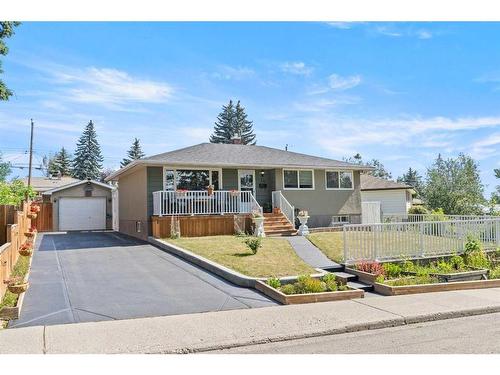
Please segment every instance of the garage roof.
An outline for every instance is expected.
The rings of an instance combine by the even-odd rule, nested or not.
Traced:
[[[60,191],[80,185],[85,184],[90,182],[91,183],[111,190],[115,188],[113,185],[108,184],[93,180],[79,180],[73,183],[51,189],[44,192],[43,191],[43,195],[50,195],[55,192]]]

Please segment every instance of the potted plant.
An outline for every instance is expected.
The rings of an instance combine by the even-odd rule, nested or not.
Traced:
[[[19,294],[23,293],[28,289],[29,285],[30,284],[26,281],[25,281],[23,277],[17,276],[19,277],[14,277],[3,282],[6,284],[9,291],[14,294]]]
[[[27,214],[28,218],[32,219],[36,219],[37,215],[40,211],[40,206],[37,204],[32,204],[30,207],[29,213]]]
[[[214,191],[214,185],[209,185],[207,189],[207,192],[209,196],[212,196]]]
[[[24,233],[26,237],[31,238],[33,238],[37,232],[37,231],[36,227],[32,226],[27,230],[29,231]]]
[[[29,242],[25,242],[24,244],[20,246],[19,250],[19,254],[22,256],[31,256],[33,252],[33,248],[32,243]]]
[[[253,222],[255,226],[254,234],[258,237],[265,237],[264,226],[264,224],[263,226],[265,218],[261,213],[260,211],[253,210],[255,211],[252,211],[252,222]]]
[[[310,216],[308,215],[308,211],[302,210],[298,213],[297,217],[300,223],[300,228],[299,226],[298,234],[302,236],[307,235],[309,234],[309,230],[307,224],[307,222]]]
[[[185,189],[177,189],[175,193],[176,193],[176,197],[185,197],[187,194],[187,190]]]

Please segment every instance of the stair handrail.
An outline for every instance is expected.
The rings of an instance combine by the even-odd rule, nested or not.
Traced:
[[[280,210],[290,223],[295,227],[295,211],[294,207],[290,203],[284,196],[281,191],[272,191],[272,202],[273,208],[279,208]]]

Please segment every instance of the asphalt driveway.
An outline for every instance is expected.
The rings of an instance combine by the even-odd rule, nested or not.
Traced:
[[[30,278],[30,287],[26,293],[20,319],[10,322],[10,327],[18,327],[146,317],[269,306],[276,304],[255,290],[239,287],[159,249],[144,242],[112,232],[81,232],[40,234],[37,240],[37,249],[34,253]]]

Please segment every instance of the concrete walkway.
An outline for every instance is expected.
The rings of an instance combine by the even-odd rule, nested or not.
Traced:
[[[342,268],[338,263],[334,262],[328,258],[315,246],[308,240],[303,236],[292,236],[288,237],[285,237],[290,243],[293,248],[299,257],[314,268]]]
[[[267,307],[258,309],[235,310],[160,317],[21,328],[0,331],[0,353],[179,353],[198,352],[266,343],[391,327],[437,320],[500,312],[500,288],[433,293],[297,305]]]

